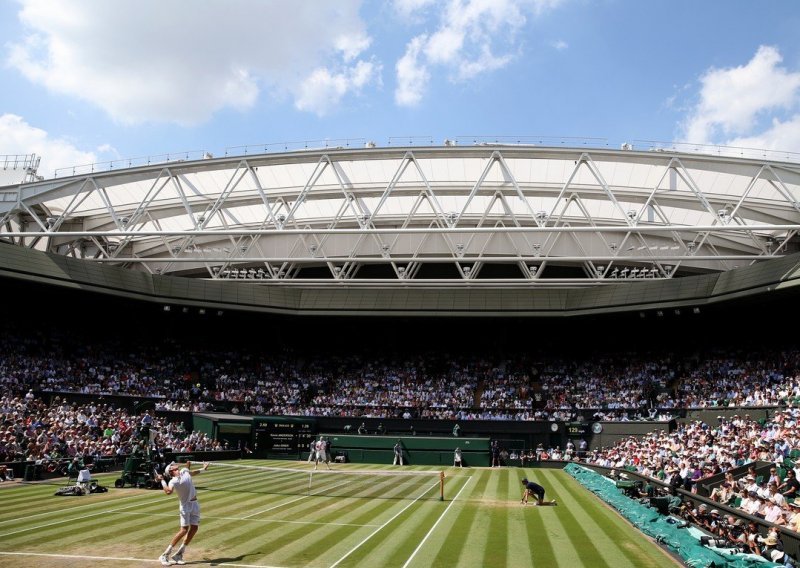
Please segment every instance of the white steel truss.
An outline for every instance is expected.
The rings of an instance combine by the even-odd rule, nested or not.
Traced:
[[[0,239],[17,245],[152,273],[275,284],[364,285],[477,285],[584,286],[727,270],[796,252],[800,222],[800,168],[798,164],[675,153],[499,146],[479,146],[311,151],[199,160],[125,169],[54,180],[38,180],[0,188]]]

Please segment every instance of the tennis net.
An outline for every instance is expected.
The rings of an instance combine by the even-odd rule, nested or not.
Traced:
[[[444,473],[439,471],[345,470],[341,469],[325,470],[274,467],[236,463],[214,462],[208,474],[194,479],[197,488],[214,491],[246,492],[295,495],[311,495],[365,498],[444,500]]]

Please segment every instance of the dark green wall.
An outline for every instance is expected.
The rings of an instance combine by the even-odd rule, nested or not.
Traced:
[[[404,462],[411,465],[453,466],[454,449],[461,448],[463,464],[467,466],[489,466],[490,438],[467,438],[415,436],[402,437],[392,436],[322,434],[332,441],[331,451],[335,456],[337,452],[346,452],[350,462],[392,464],[394,460],[394,446],[399,440],[403,449]]]

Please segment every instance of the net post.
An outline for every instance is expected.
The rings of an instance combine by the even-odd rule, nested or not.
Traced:
[[[440,471],[439,475],[440,481],[440,501],[444,501],[444,483],[445,475],[444,471]]]

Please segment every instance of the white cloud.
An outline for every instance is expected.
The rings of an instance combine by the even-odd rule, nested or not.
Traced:
[[[771,126],[762,132],[751,136],[735,138],[725,142],[726,145],[741,148],[745,148],[762,149],[780,151],[787,151],[795,153],[800,153],[800,114],[797,114],[784,121],[773,119]]]
[[[722,69],[710,69],[701,78],[700,100],[691,112],[683,126],[684,140],[695,143],[723,143],[727,145],[743,145],[756,144],[760,147],[777,148],[776,144],[792,144],[791,148],[785,146],[781,149],[800,150],[797,144],[798,136],[791,128],[797,128],[798,117],[779,116],[800,106],[800,72],[792,72],[780,66],[782,59],[778,49],[770,46],[761,46],[753,57],[746,65]],[[771,125],[763,132],[754,132],[765,119],[772,119]]]
[[[74,96],[97,105],[119,122],[165,121],[192,125],[205,120],[222,108],[248,109],[265,89],[274,97],[306,93],[301,78],[324,66],[351,61],[369,47],[370,42],[359,14],[360,0],[322,0],[251,2],[240,0],[208,0],[199,2],[148,0],[104,2],[77,0],[67,3],[54,3],[49,0],[21,0],[20,19],[26,27],[26,37],[9,45],[7,62],[30,80],[58,93]]]
[[[556,41],[552,43],[553,48],[557,50],[558,51],[562,51],[568,49],[569,45],[566,41],[560,40]]]
[[[328,68],[319,68],[313,71],[303,82],[298,90],[295,106],[300,110],[313,112],[320,116],[328,114],[348,92],[359,93],[367,85],[373,82],[379,81],[381,66],[373,62],[359,61],[354,66],[346,68],[338,73],[332,73]]]
[[[416,15],[437,3],[437,0],[394,0],[393,4],[396,11],[402,18],[410,18]]]
[[[416,36],[407,44],[405,53],[396,63],[397,83],[395,98],[397,104],[407,106],[417,105],[421,100],[431,76],[430,67],[435,66],[445,67],[451,81],[464,81],[505,66],[513,60],[515,52],[519,49],[517,34],[526,24],[528,15],[536,16],[559,5],[563,0],[450,0],[440,4],[438,27],[433,33],[423,33]],[[409,18],[432,6],[432,2],[425,0],[395,0],[395,9],[400,15]]]
[[[34,153],[41,157],[38,173],[47,178],[52,177],[54,170],[64,167],[69,167],[77,165],[95,163],[98,159],[96,153],[83,151],[77,148],[70,142],[64,139],[51,137],[46,131],[30,125],[21,117],[13,114],[2,114],[0,118],[0,154],[29,154]]]
[[[447,27],[438,31],[428,38],[424,50],[425,54],[430,62],[434,64],[445,64],[453,61],[459,56],[464,44],[465,34],[465,30],[451,27]]]
[[[371,45],[372,39],[364,33],[356,34],[342,35],[335,40],[335,46],[342,54],[345,61],[351,61],[357,57]]]
[[[409,44],[403,57],[399,59],[396,65],[397,79],[397,86],[395,92],[395,100],[398,105],[405,106],[412,106],[418,104],[421,100],[430,75],[426,66],[419,61],[421,50],[427,36],[417,36]]]

